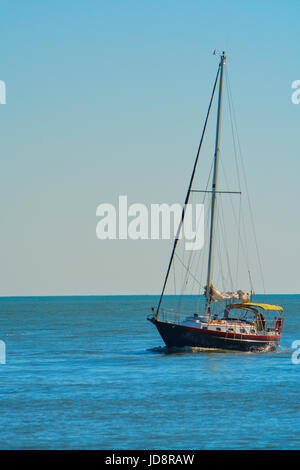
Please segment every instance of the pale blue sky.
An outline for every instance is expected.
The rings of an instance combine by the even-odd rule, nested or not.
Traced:
[[[243,152],[248,174],[267,291],[275,293],[299,293],[299,180],[300,168],[299,141],[300,107],[291,103],[291,82],[300,78],[300,1],[176,1],[100,1],[82,0],[18,1],[1,3],[0,56],[0,77],[7,85],[7,105],[0,105],[1,139],[1,180],[0,295],[152,294],[160,291],[170,251],[170,243],[165,241],[99,241],[96,237],[96,207],[102,202],[116,203],[119,194],[127,194],[130,202],[179,202],[183,200],[198,144],[218,61],[211,55],[214,48],[225,49]]]

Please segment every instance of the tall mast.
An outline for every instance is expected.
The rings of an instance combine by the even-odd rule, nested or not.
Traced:
[[[210,316],[211,310],[210,303],[211,305],[211,287],[212,269],[213,259],[214,237],[215,214],[216,210],[216,197],[217,185],[218,173],[219,153],[221,126],[222,103],[223,91],[223,82],[224,68],[226,61],[225,51],[224,50],[221,56],[221,60],[219,65],[220,71],[219,98],[217,116],[216,139],[215,143],[214,164],[212,187],[211,212],[210,229],[209,247],[208,264],[207,279],[206,288],[206,307],[205,312],[208,318]]]

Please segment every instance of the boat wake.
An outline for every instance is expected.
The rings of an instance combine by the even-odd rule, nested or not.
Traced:
[[[274,350],[274,347],[272,345],[268,345],[260,349],[251,351],[230,350],[217,348],[193,347],[188,346],[184,347],[175,347],[169,348],[165,346],[160,346],[147,349],[145,352],[149,353],[158,354],[175,354],[182,353],[180,354],[187,353],[220,353],[225,354],[223,353],[240,354],[259,354],[274,353],[279,354],[285,353],[289,353],[292,351],[280,349]]]
[[[189,346],[181,347],[174,347],[170,348],[161,346],[157,347],[153,348],[147,349],[147,352],[159,354],[168,354],[189,353],[232,353],[241,352],[239,351],[232,351],[224,349],[216,348],[194,347]]]

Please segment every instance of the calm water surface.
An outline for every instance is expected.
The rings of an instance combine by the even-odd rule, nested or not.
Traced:
[[[268,296],[267,301],[284,305],[286,312],[285,326],[280,348],[277,352],[263,354],[196,351],[180,351],[168,353],[154,326],[145,320],[156,301],[158,297],[144,296],[104,297],[60,297],[0,298],[1,324],[1,339],[6,343],[6,364],[0,364],[1,393],[0,420],[1,429],[0,449],[299,449],[300,399],[300,366],[291,362],[293,340],[300,340],[300,296]],[[184,300],[188,306],[191,298]]]

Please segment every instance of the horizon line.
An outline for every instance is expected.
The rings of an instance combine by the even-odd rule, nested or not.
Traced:
[[[147,296],[151,297],[155,296],[159,296],[162,294],[158,293],[159,294],[45,294],[37,295],[39,294],[31,295],[0,295],[0,299],[15,298],[38,298],[43,297],[41,298],[52,297],[122,297],[126,296],[128,297],[132,296],[139,297],[143,297]],[[274,296],[279,295],[277,296],[288,295],[300,295],[300,293],[258,293],[254,295],[266,296],[270,295]],[[196,296],[194,297],[204,296],[203,294],[165,294],[164,297],[176,296],[177,297],[185,297]]]

